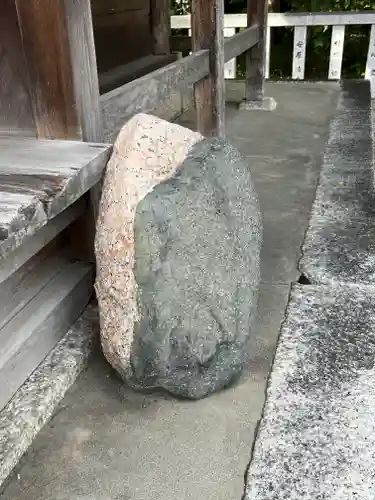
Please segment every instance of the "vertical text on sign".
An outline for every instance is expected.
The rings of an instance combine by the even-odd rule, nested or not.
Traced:
[[[307,30],[306,26],[296,26],[294,29],[294,38],[293,57],[292,78],[296,80],[301,79],[303,81],[305,72],[306,46],[306,36]]]
[[[328,78],[331,80],[337,80],[341,78],[342,63],[345,35],[345,28],[344,24],[339,26],[333,26],[332,29],[331,46],[330,50],[329,69]]]
[[[236,77],[236,57],[231,60],[226,62],[224,67],[225,79],[235,79]],[[226,38],[230,38],[231,36],[235,35],[236,31],[235,28],[224,28],[224,35]]]

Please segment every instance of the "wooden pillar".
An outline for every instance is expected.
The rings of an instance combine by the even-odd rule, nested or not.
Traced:
[[[72,70],[68,37],[63,0],[15,0],[23,47],[28,72],[31,101],[38,137],[66,139],[75,139],[79,137],[78,121],[75,110],[75,105]]]
[[[197,128],[200,133],[207,135],[216,135],[220,137],[225,137],[225,90],[224,67],[224,0],[192,0],[191,12],[192,34],[192,48],[194,52],[203,49],[210,49],[210,75],[202,80],[196,83],[194,89],[197,119]]]
[[[264,97],[265,69],[265,65],[266,45],[265,40],[267,29],[268,0],[248,0],[247,11],[247,19],[248,27],[258,23],[259,29],[259,33],[260,39],[258,44],[250,49],[246,54],[246,101],[262,101]]]
[[[265,86],[266,58],[266,45],[267,29],[268,7],[268,0],[247,0],[247,23],[249,28],[255,24],[259,25],[259,43],[246,52],[246,81],[245,100],[243,104],[243,109],[260,109],[270,111],[276,107],[275,101],[271,98],[265,98],[264,94]]]
[[[76,106],[76,110],[81,129],[82,140],[89,142],[102,142],[103,138],[102,121],[101,116],[99,86],[91,9],[91,4],[90,0],[64,0],[65,4],[65,15],[66,15],[73,75],[74,91]]]
[[[23,46],[28,72],[31,101],[38,137],[54,139],[83,139],[89,141],[102,141],[99,101],[99,91],[91,15],[90,0],[15,0]]]
[[[153,41],[153,53],[157,55],[164,55],[170,53],[170,40],[171,32],[170,9],[170,0],[151,0],[151,25]]]

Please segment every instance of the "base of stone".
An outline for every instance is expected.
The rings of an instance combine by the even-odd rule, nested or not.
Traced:
[[[265,97],[260,101],[248,101],[244,100],[239,106],[239,109],[245,111],[272,111],[276,109],[277,105],[277,103],[274,98],[270,97]]]
[[[85,366],[93,347],[95,338],[99,338],[99,324],[97,306],[89,305],[81,316],[61,340],[15,394],[8,404],[0,413],[0,488],[20,459],[27,450],[40,430],[50,418],[59,403]]]

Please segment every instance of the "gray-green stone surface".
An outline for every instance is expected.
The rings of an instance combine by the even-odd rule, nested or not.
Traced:
[[[138,204],[135,221],[135,275],[138,286],[138,306],[141,318],[135,328],[131,359],[133,371],[132,385],[144,388],[163,388],[176,395],[187,398],[198,399],[227,386],[240,374],[245,360],[248,341],[256,314],[260,274],[259,260],[262,237],[262,226],[258,199],[253,186],[249,165],[231,145],[218,139],[207,139],[196,145],[173,177],[158,185]]]

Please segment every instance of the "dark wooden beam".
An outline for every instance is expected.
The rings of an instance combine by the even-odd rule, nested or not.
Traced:
[[[208,76],[195,84],[194,92],[195,96],[197,119],[197,128],[199,132],[206,135],[213,134],[221,137],[225,137],[225,90],[224,67],[224,0],[192,0],[191,11],[192,33],[192,48],[194,52],[203,49],[208,49],[210,52],[210,72]]]
[[[164,55],[170,53],[170,37],[171,33],[170,12],[170,0],[151,0],[151,26],[153,42],[153,53],[156,55]]]
[[[259,30],[259,43],[246,52],[246,93],[245,100],[249,102],[262,102],[264,98],[265,68],[266,44],[268,5],[268,0],[248,0],[247,14],[248,20],[248,27],[258,24]]]
[[[0,134],[14,134],[34,136],[35,138],[36,132],[35,125],[29,95],[29,81],[25,61],[19,27],[16,8],[14,0],[3,0],[1,5],[2,9],[0,17]]]
[[[16,4],[22,40],[30,82],[30,91],[31,101],[38,137],[50,138],[75,139],[79,137],[78,121],[75,110],[74,88],[68,34],[63,0],[15,0]]]

